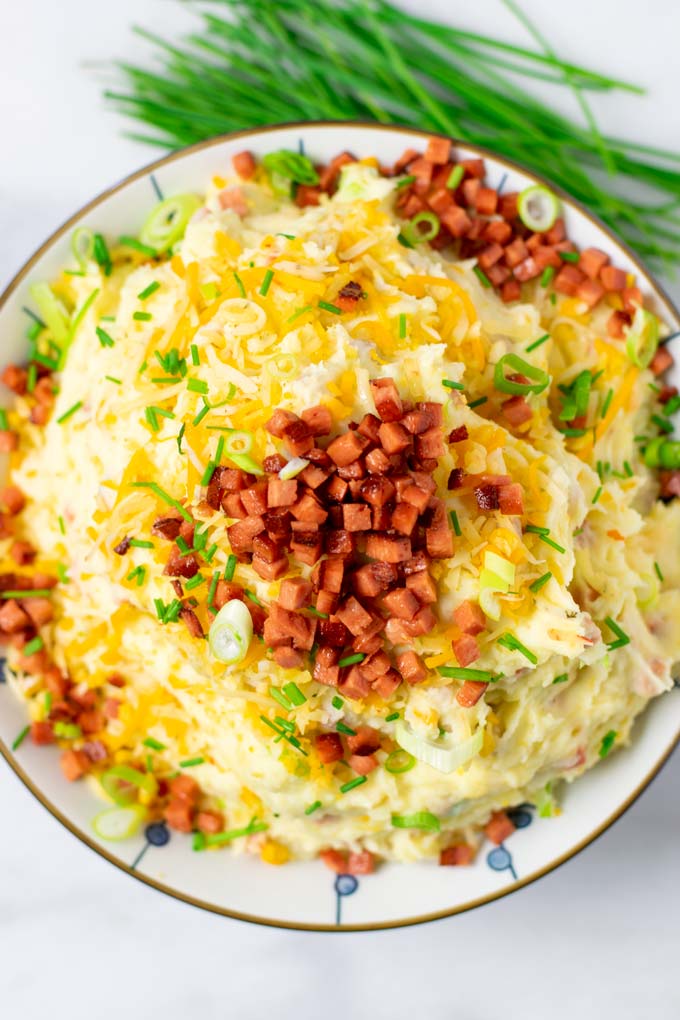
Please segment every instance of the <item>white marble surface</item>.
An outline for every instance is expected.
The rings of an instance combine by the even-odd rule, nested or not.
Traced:
[[[0,1016],[28,1020],[51,1016],[63,1020],[201,1016],[205,1020],[227,1016],[258,1020],[269,1011],[281,1017],[390,1018],[418,1014],[434,1020],[516,1020],[595,1020],[600,1017],[673,1019],[680,1015],[677,973],[680,848],[680,759],[677,754],[651,788],[618,824],[573,862],[526,890],[470,914],[417,929],[365,935],[313,935],[266,930],[208,915],[162,896],[114,870],[71,837],[29,795],[5,766],[0,764]],[[120,121],[102,109],[98,86],[106,72],[94,63],[145,49],[127,30],[133,21],[171,33],[191,21],[187,12],[168,0],[118,0],[110,4],[88,0],[5,0],[0,37],[0,107],[3,129],[0,165],[0,283],[5,282],[52,229],[93,194],[154,156],[149,149],[120,137]],[[680,146],[677,55],[680,7],[665,0],[573,0],[566,6],[523,0],[564,54],[649,86],[649,99],[601,97],[595,106],[611,132],[635,133],[645,142]],[[474,6],[431,0],[417,6],[442,13],[459,6],[456,21],[521,39],[523,35],[497,0],[477,0]]]

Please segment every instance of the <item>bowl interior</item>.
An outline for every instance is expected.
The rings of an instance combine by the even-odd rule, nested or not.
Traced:
[[[674,690],[652,705],[635,727],[632,746],[598,766],[566,791],[560,817],[541,820],[529,806],[514,811],[517,830],[508,846],[485,846],[471,868],[438,868],[434,864],[386,865],[371,877],[334,876],[319,862],[289,864],[283,871],[265,867],[257,860],[214,853],[193,855],[189,838],[168,831],[163,825],[151,825],[140,837],[118,844],[102,843],[91,830],[90,821],[101,805],[85,784],[67,784],[61,777],[54,749],[36,748],[26,741],[16,753],[9,748],[25,722],[25,712],[0,675],[0,751],[27,786],[57,818],[86,843],[123,870],[172,895],[217,912],[265,924],[314,929],[373,929],[415,923],[463,911],[519,888],[568,859],[610,825],[641,792],[673,750],[680,733],[680,690]],[[406,147],[423,148],[423,132],[356,124],[303,124],[241,133],[173,155],[142,170],[89,204],[50,238],[14,279],[0,302],[0,327],[3,338],[2,365],[24,359],[29,283],[55,275],[68,257],[70,233],[79,224],[113,236],[136,231],[160,191],[163,195],[202,190],[211,177],[229,168],[231,156],[246,147],[261,156],[274,149],[302,147],[314,160],[325,161],[346,148],[360,156],[376,155],[385,163],[395,160]],[[616,264],[636,274],[643,292],[674,332],[680,329],[680,318],[667,297],[631,253],[614,240],[596,220],[569,200],[563,208],[570,235],[580,247],[598,246],[615,255]],[[484,151],[490,185],[505,191],[517,191],[536,181],[536,177]],[[474,158],[480,151],[460,144],[457,151]]]

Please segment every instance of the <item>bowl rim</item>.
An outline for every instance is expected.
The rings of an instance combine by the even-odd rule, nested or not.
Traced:
[[[551,181],[518,162],[497,154],[491,149],[437,132],[402,125],[356,120],[315,120],[282,122],[222,134],[170,152],[132,172],[99,193],[58,226],[28,258],[9,281],[0,296],[0,314],[10,297],[31,271],[39,259],[80,219],[129,185],[163,167],[194,153],[240,139],[269,134],[284,129],[297,129],[302,132],[317,128],[335,127],[386,132],[397,135],[410,134],[426,139],[432,137],[444,138],[482,158],[487,158],[507,169],[517,171],[550,188],[566,206],[575,210],[600,229],[613,245],[626,253],[655,297],[665,308],[666,313],[680,328],[680,311],[671,298],[628,244],[617,237],[613,230],[583,204]],[[396,920],[354,925],[350,924],[332,925],[285,921],[232,910],[190,895],[137,871],[95,842],[42,793],[0,737],[0,754],[20,781],[48,812],[81,842],[118,869],[142,883],[175,899],[211,913],[267,927],[308,932],[370,932],[409,927],[455,916],[508,896],[556,870],[591,844],[619,820],[647,788],[669,760],[680,741],[680,728],[652,768],[612,813],[576,845],[524,877],[499,890],[443,910]]]

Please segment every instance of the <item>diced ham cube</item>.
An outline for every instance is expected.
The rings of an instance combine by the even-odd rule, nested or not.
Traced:
[[[342,508],[343,514],[343,526],[346,531],[350,532],[369,531],[372,525],[371,511],[369,506],[358,504],[344,504]]]
[[[89,770],[92,764],[88,756],[81,750],[68,749],[63,752],[60,758],[60,766],[63,774],[68,781],[76,781],[86,774]]]
[[[440,214],[441,223],[448,229],[454,238],[460,238],[464,236],[469,229],[472,223],[471,219],[463,208],[453,203]]]
[[[252,564],[253,568],[262,579],[270,581],[277,580],[283,576],[288,570],[289,564],[287,556],[283,556],[273,561],[270,561],[254,554],[252,560]]]
[[[343,623],[354,636],[361,634],[371,625],[372,621],[371,613],[367,612],[354,596],[349,596],[338,610],[336,616]]]
[[[411,435],[401,423],[393,421],[382,423],[379,430],[379,439],[385,453],[389,456],[400,453],[408,449],[411,444]]]
[[[476,211],[481,215],[486,216],[490,216],[495,214],[498,206],[498,192],[494,189],[485,187],[481,187],[477,193],[475,204]]]
[[[581,252],[579,262],[579,267],[590,280],[597,281],[601,271],[609,262],[609,256],[599,249],[593,247],[585,249]]]
[[[490,819],[484,827],[484,831],[490,841],[497,845],[501,844],[515,831],[516,827],[505,811],[497,811],[492,814]]]
[[[411,535],[418,519],[418,510],[412,505],[406,502],[402,502],[396,506],[392,513],[391,520],[391,524],[393,529],[401,534],[409,536]]]
[[[351,585],[356,594],[363,598],[374,598],[387,589],[397,581],[398,576],[397,569],[390,563],[377,562],[364,565],[358,569],[352,574]]]
[[[298,481],[295,479],[284,480],[276,477],[270,479],[267,485],[267,503],[269,508],[273,508],[291,506],[296,502],[298,489]]]
[[[224,830],[224,816],[219,812],[204,810],[197,812],[195,821],[196,827],[199,831],[205,834],[216,834]]]
[[[515,279],[510,279],[503,284],[501,288],[501,298],[506,303],[510,303],[521,299],[521,285],[519,281]]]
[[[506,246],[504,253],[504,259],[507,266],[512,269],[524,262],[529,256],[529,251],[524,241],[520,237],[516,237],[511,243]]]
[[[439,862],[440,866],[468,866],[473,862],[475,854],[475,848],[467,844],[460,843],[441,849]]]
[[[369,774],[378,767],[378,761],[373,754],[364,755],[354,754],[349,757],[348,762],[349,766],[359,775],[364,776]],[[366,695],[358,695],[362,697]]]
[[[627,275],[625,271],[606,264],[600,271],[599,279],[606,291],[618,292],[623,291],[627,283]]]
[[[463,634],[460,638],[454,639],[452,643],[453,651],[459,666],[465,667],[478,659],[480,652],[477,640],[474,636],[467,634]]]
[[[655,376],[659,376],[671,368],[674,363],[673,356],[666,346],[660,346],[655,353],[649,366],[650,370]]]
[[[502,219],[496,219],[489,222],[485,225],[482,238],[492,244],[499,244],[504,248],[510,241],[512,234],[512,229],[510,225]]]
[[[177,831],[188,833],[193,830],[193,809],[192,805],[182,800],[173,799],[167,805],[164,811],[164,817],[169,827]]]
[[[279,408],[265,424],[265,429],[272,435],[280,439],[284,437],[285,431],[287,427],[302,420],[292,412]]]
[[[583,302],[592,310],[604,296],[605,291],[601,284],[594,280],[586,279],[577,286],[575,293],[576,298]]]
[[[430,497],[430,493],[422,487],[408,483],[401,493],[401,500],[415,507],[419,514],[424,512],[428,505]]]
[[[391,669],[391,662],[384,650],[380,649],[371,655],[361,663],[361,670],[368,680],[372,682],[385,675]]]
[[[373,682],[373,689],[379,696],[385,700],[389,700],[401,684],[402,680],[401,676],[395,669],[391,669]]]
[[[456,624],[463,633],[475,636],[486,629],[486,618],[482,610],[479,605],[466,599],[455,608],[453,615]]]
[[[524,514],[523,489],[521,484],[517,483],[512,484],[500,487],[498,495],[499,510],[502,514],[512,516]]]
[[[507,421],[514,427],[521,425],[533,418],[533,411],[524,396],[517,395],[510,398],[502,403],[502,412]]]
[[[369,558],[391,564],[403,562],[411,557],[411,542],[407,537],[395,534],[369,533],[366,539],[366,554]]]
[[[364,850],[365,851],[350,852],[347,860],[346,873],[352,875],[365,875],[372,874],[375,869],[375,857],[370,851]]]
[[[0,630],[6,634],[16,634],[30,627],[32,622],[30,617],[19,604],[16,600],[10,599],[3,602],[0,611]]]
[[[437,600],[437,593],[435,583],[427,570],[422,570],[406,576],[406,586],[416,597],[422,605],[427,605],[434,604]]]
[[[392,422],[399,421],[403,415],[403,406],[396,385],[391,378],[378,378],[370,381],[371,390],[378,415],[383,422]]]
[[[354,700],[364,698],[370,693],[371,689],[370,683],[357,666],[353,666],[348,671],[346,675],[341,681],[339,685],[340,692],[345,696]]]
[[[353,463],[361,456],[365,447],[365,439],[355,431],[350,431],[333,440],[329,445],[327,449],[327,453],[335,464],[339,467],[344,467]]]
[[[251,179],[255,174],[257,166],[254,155],[249,151],[243,151],[236,154],[232,157],[232,162],[235,172],[243,179]]]
[[[463,707],[472,707],[479,701],[486,691],[488,684],[480,681],[466,680],[461,686],[456,694],[456,701]]]
[[[292,507],[291,511],[296,520],[304,523],[320,525],[324,523],[328,517],[328,513],[322,506],[318,499],[311,491],[307,491],[301,497]]]
[[[415,437],[415,447],[417,457],[422,460],[429,459],[437,459],[445,453],[444,438],[440,427],[433,427]]]
[[[426,679],[427,675],[427,670],[421,658],[413,650],[408,650],[398,655],[396,659],[396,666],[398,671],[406,682],[412,685],[418,684]]]
[[[301,416],[306,425],[313,436],[322,436],[330,433],[332,426],[332,417],[329,408],[324,405],[316,405],[316,406],[303,410]]]
[[[428,141],[423,157],[431,163],[439,165],[448,163],[451,150],[451,142],[449,139],[433,136]]]
[[[341,738],[338,733],[320,733],[315,738],[315,749],[320,760],[324,764],[330,764],[342,759],[344,754]]]
[[[412,620],[420,608],[420,603],[413,593],[407,588],[396,588],[386,594],[382,600],[383,604],[390,614],[400,619]]]

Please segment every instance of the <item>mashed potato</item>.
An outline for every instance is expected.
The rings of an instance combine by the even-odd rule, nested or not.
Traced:
[[[265,859],[309,858],[328,846],[408,861],[435,854],[459,838],[472,844],[491,813],[539,797],[550,812],[555,781],[573,779],[628,740],[633,722],[651,698],[670,688],[672,664],[680,658],[680,576],[678,503],[656,502],[657,486],[633,438],[646,429],[654,398],[651,372],[631,365],[621,343],[607,338],[605,304],[593,311],[534,282],[524,303],[504,304],[474,271],[474,260],[447,262],[428,246],[404,247],[394,209],[395,185],[365,165],[347,170],[337,194],[303,210],[273,193],[262,170],[238,191],[247,211],[224,208],[237,181],[215,180],[170,258],[157,260],[116,248],[110,276],[91,260],[84,276],[61,276],[54,290],[78,308],[96,291],[71,343],[52,418],[43,429],[26,422],[25,400],[16,402],[23,440],[11,476],[29,501],[22,534],[38,551],[38,566],[69,577],[54,590],[55,619],[42,630],[55,662],[81,692],[93,688],[121,702],[96,735],[116,763],[141,763],[166,778],[184,767],[231,830],[259,821],[260,835],[232,840],[233,851],[260,850]],[[148,483],[193,508],[207,534],[203,580],[187,592],[206,631],[210,579],[230,563],[225,514],[206,507],[201,479],[227,429],[249,434],[256,463],[281,448],[263,428],[274,410],[326,405],[338,431],[375,409],[369,380],[391,377],[405,401],[443,401],[445,433],[465,425],[466,439],[447,446],[435,473],[440,494],[457,517],[454,555],[432,563],[438,594],[436,628],[411,643],[429,671],[425,683],[400,686],[391,698],[340,699],[335,688],[314,682],[308,669],[282,669],[256,637],[242,663],[225,668],[180,620],[163,624],[159,617],[175,596],[164,570],[169,546],[151,534],[152,524],[170,508]],[[454,610],[465,600],[481,605],[487,619],[474,668],[495,678],[477,704],[465,708],[455,697],[463,681],[438,672],[456,664]],[[340,724],[353,730],[365,724],[380,732],[378,767],[359,785],[345,760],[324,766],[315,750],[314,736]],[[495,364],[512,352],[550,376],[550,386],[529,397],[531,420],[512,426],[493,383]],[[461,490],[446,490],[451,470],[511,477],[525,493],[522,517],[484,511]],[[591,427],[566,433],[559,415],[564,392],[586,368],[594,377],[588,398]],[[280,581],[266,581],[246,562],[238,562],[233,578],[266,608],[277,597]],[[417,748],[463,748],[461,763],[448,772],[428,765]],[[41,713],[41,683],[14,663],[16,689],[30,701],[34,719]],[[350,280],[362,285],[356,310],[339,315],[333,299]],[[401,740],[416,752],[412,768],[397,773],[384,766]],[[287,713],[272,695],[294,681],[305,701]],[[270,724],[278,716],[293,722],[298,746],[276,736]],[[501,559],[511,574],[505,587],[489,581],[488,564]],[[437,822],[421,828],[399,827],[399,819],[425,812]],[[113,550],[125,538],[136,540],[123,556]],[[308,575],[311,568],[291,563],[290,573]],[[124,677],[125,687],[110,686],[112,673]]]

